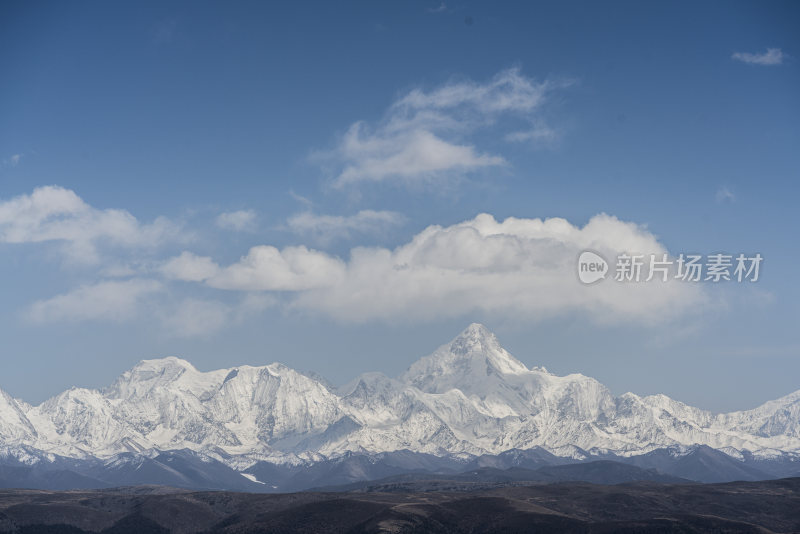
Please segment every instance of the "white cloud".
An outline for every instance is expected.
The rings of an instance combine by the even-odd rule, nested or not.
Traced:
[[[206,282],[213,287],[251,291],[270,290],[293,292],[291,306],[328,315],[342,321],[416,321],[444,317],[457,317],[479,312],[531,320],[571,313],[584,313],[600,321],[627,321],[641,323],[668,321],[704,303],[707,297],[699,286],[677,281],[622,284],[609,279],[592,286],[581,286],[576,277],[576,259],[583,249],[599,251],[612,263],[620,252],[659,254],[667,252],[656,238],[642,227],[607,215],[594,216],[582,229],[559,217],[545,220],[509,218],[499,223],[490,215],[482,214],[471,220],[448,227],[431,226],[419,233],[408,243],[393,250],[382,248],[353,248],[347,262],[319,251],[294,246],[280,251],[272,247],[255,247],[241,261],[229,266]]]
[[[324,253],[308,249],[302,246],[285,248],[280,250],[272,246],[255,246],[238,262],[223,269],[205,282],[214,288],[253,291],[273,290],[278,291],[298,291],[333,284],[345,273],[345,263]]]
[[[253,291],[297,291],[328,284],[344,271],[344,263],[340,260],[302,246],[296,247],[287,247],[281,250],[271,246],[255,246],[238,263],[222,268],[209,257],[198,256],[187,251],[169,260],[161,267],[161,271],[166,277],[178,280],[198,282],[205,281],[209,286],[222,289]]]
[[[428,226],[399,248],[353,247],[347,259],[301,246],[278,248],[265,245],[252,247],[241,259],[227,266],[186,251],[156,268],[167,278],[199,283],[212,288],[248,293],[238,304],[192,298],[178,302],[152,298],[166,286],[156,281],[141,279],[102,281],[31,305],[27,314],[33,322],[101,320],[118,321],[135,318],[145,303],[157,310],[156,315],[171,334],[183,337],[209,334],[244,320],[281,301],[290,308],[328,316],[344,322],[411,322],[453,317],[468,317],[478,313],[529,321],[571,314],[584,315],[601,322],[624,322],[654,324],[703,310],[709,299],[702,286],[673,280],[622,284],[609,279],[587,287],[577,280],[576,259],[585,248],[601,253],[613,266],[619,253],[662,254],[668,251],[646,228],[601,213],[581,227],[560,218],[495,220],[491,215],[483,214],[453,226]],[[375,219],[392,221],[393,215],[369,212],[330,221],[314,215],[299,225],[312,231],[330,226],[357,229]]]
[[[454,144],[443,140],[432,133],[422,130],[417,130],[385,138],[377,138],[370,135],[361,136],[361,125],[357,124],[349,130],[342,145],[342,154],[353,163],[344,168],[336,181],[337,186],[363,181],[382,181],[388,178],[415,179],[420,178],[434,178],[450,171],[469,171],[485,167],[505,164],[503,157],[477,153],[473,146]]]
[[[395,113],[391,118],[395,125],[410,121],[432,122],[430,112],[460,108],[468,114],[488,117],[505,112],[529,113],[540,107],[549,91],[562,84],[547,82],[538,83],[522,75],[517,67],[499,72],[491,81],[482,84],[471,81],[449,83],[429,92],[419,89],[412,90],[393,105]],[[427,115],[418,115],[425,111]]]
[[[228,212],[220,214],[216,219],[216,223],[220,228],[237,231],[253,230],[257,217],[255,212],[251,210],[240,210],[238,211]]]
[[[735,202],[736,198],[733,192],[726,186],[721,186],[717,191],[715,197],[717,203],[730,203]]]
[[[349,238],[355,234],[372,234],[384,231],[390,227],[405,223],[405,217],[400,213],[389,211],[362,210],[355,214],[348,216],[319,215],[309,211],[293,215],[287,222],[289,229],[299,234],[307,234],[322,242],[328,242],[338,238]]]
[[[555,132],[543,124],[539,113],[548,93],[568,83],[537,82],[522,75],[518,69],[509,69],[501,72],[485,84],[469,81],[448,83],[431,91],[419,89],[411,90],[392,104],[383,120],[375,128],[357,121],[347,131],[331,155],[341,166],[333,185],[337,187],[368,181],[378,182],[389,180],[409,182],[424,180],[435,181],[489,167],[504,165],[507,161],[501,156],[480,150],[464,139],[478,130],[492,127],[501,118],[506,117],[522,123],[523,130],[511,134],[510,141],[539,140],[544,136],[554,136]]]
[[[198,256],[188,251],[184,251],[179,256],[171,258],[162,265],[160,270],[165,277],[178,280],[198,282],[203,281],[215,275],[219,271],[219,267],[211,258]]]
[[[73,191],[56,186],[37,187],[30,195],[22,195],[0,202],[0,242],[11,243],[26,243],[51,241],[63,243],[73,259],[88,262],[97,261],[97,245],[101,243],[129,247],[152,247],[179,236],[179,228],[167,219],[160,217],[150,224],[143,224],[127,211],[115,209],[97,209],[87,204]]]
[[[785,55],[780,48],[768,48],[766,52],[762,53],[751,53],[737,52],[732,55],[732,59],[740,61],[749,64],[768,66],[781,65],[785,57]]]
[[[76,322],[90,320],[112,321],[116,322],[132,318],[138,313],[140,305],[145,297],[162,289],[162,284],[154,280],[132,279],[125,281],[105,281],[92,285],[82,286],[70,292],[45,300],[37,301],[30,306],[27,315],[31,321],[41,323],[59,321]]]

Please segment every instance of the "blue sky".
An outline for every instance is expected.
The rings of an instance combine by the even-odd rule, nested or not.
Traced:
[[[474,321],[484,322],[526,365],[595,376],[615,392],[662,393],[713,410],[744,409],[800,388],[800,300],[796,219],[800,165],[800,75],[798,71],[800,7],[794,2],[544,3],[369,2],[346,4],[197,3],[5,2],[0,7],[0,351],[0,388],[35,403],[72,385],[101,387],[139,360],[177,354],[203,369],[280,361],[341,383],[362,371],[379,370],[393,376]],[[634,285],[615,298],[613,281],[585,288],[559,266],[587,243],[616,252],[635,242],[644,252],[762,254],[765,262],[757,284]],[[539,228],[535,220],[556,217],[565,222]],[[510,216],[522,220],[517,227],[499,224]],[[498,223],[476,219],[483,212]]]

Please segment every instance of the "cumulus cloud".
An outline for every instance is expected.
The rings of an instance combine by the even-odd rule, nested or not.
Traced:
[[[222,269],[212,277],[206,280],[207,284],[214,288],[253,291],[274,290],[272,291],[302,291],[331,284],[344,275],[345,265],[341,260],[302,246],[287,247],[281,250],[275,247],[262,245],[254,247],[238,262]]]
[[[500,118],[509,117],[521,122],[524,128],[511,134],[511,141],[533,141],[554,135],[554,131],[544,126],[539,112],[549,93],[568,84],[549,82],[537,82],[522,75],[518,69],[509,69],[501,72],[488,82],[480,83],[469,81],[448,83],[429,91],[417,88],[408,92],[392,104],[381,122],[373,127],[358,121],[349,128],[331,155],[342,165],[333,185],[338,187],[359,182],[395,180],[403,181],[436,180],[485,168],[507,164],[501,155],[487,153],[477,148],[466,139],[470,134],[495,124]]]
[[[38,187],[30,194],[25,194],[0,202],[0,242],[10,243],[57,242],[63,243],[73,259],[89,262],[97,261],[97,247],[99,243],[128,247],[152,247],[179,236],[180,232],[177,226],[162,216],[147,224],[141,223],[127,211],[116,209],[97,209],[87,204],[73,191],[57,186]]]
[[[133,279],[124,281],[105,281],[92,285],[84,285],[70,292],[45,300],[38,301],[32,304],[28,310],[28,317],[31,321],[39,323],[60,321],[77,322],[89,320],[96,320],[116,322],[132,318],[137,314],[145,297],[161,290],[163,286],[158,281],[143,279]]]
[[[325,285],[343,273],[345,266],[341,260],[302,246],[286,247],[281,250],[272,246],[263,245],[252,247],[248,254],[232,265],[222,268],[209,257],[198,256],[186,251],[166,262],[161,271],[169,278],[186,281],[204,281],[209,286],[221,289],[252,291],[296,291],[305,290]]]
[[[240,231],[252,230],[254,228],[256,220],[256,213],[251,210],[240,210],[238,211],[228,212],[220,214],[216,219],[216,223],[218,227],[229,230]]]
[[[732,55],[732,59],[749,64],[767,66],[781,65],[785,59],[785,55],[780,48],[768,48],[766,52],[762,53],[755,53],[737,52]]]
[[[338,238],[349,238],[356,234],[372,234],[384,231],[390,227],[405,223],[405,217],[400,213],[389,211],[362,210],[353,215],[345,216],[319,215],[309,211],[296,214],[289,218],[287,222],[289,229],[298,234],[310,235],[319,241],[328,242]]]
[[[240,261],[222,269],[205,283],[218,288],[251,291],[290,291],[290,305],[296,308],[322,313],[343,321],[416,321],[444,317],[457,317],[479,312],[531,320],[571,313],[584,313],[601,321],[624,321],[651,323],[661,320],[667,321],[704,303],[707,299],[699,286],[672,280],[665,282],[619,283],[609,279],[593,286],[584,286],[577,281],[575,260],[583,249],[598,251],[612,263],[619,253],[663,254],[667,252],[654,236],[641,226],[602,214],[594,217],[582,228],[560,218],[495,220],[491,215],[483,214],[471,220],[448,227],[430,226],[396,249],[358,247],[353,249],[347,262],[323,252],[300,247],[288,247],[282,250],[267,246],[255,247]]]
[[[215,275],[219,271],[219,267],[211,258],[199,256],[187,251],[183,251],[179,256],[171,258],[162,265],[160,269],[161,273],[167,278],[185,281],[200,282],[205,280]]]

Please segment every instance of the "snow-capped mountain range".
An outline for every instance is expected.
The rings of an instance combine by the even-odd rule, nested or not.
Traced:
[[[415,363],[396,380],[379,373],[366,373],[339,389],[278,363],[201,372],[185,361],[174,357],[142,361],[103,390],[72,388],[34,407],[0,391],[0,455],[25,462],[25,458],[58,457],[113,460],[119,457],[188,449],[240,471],[264,461],[277,464],[306,464],[356,453],[380,453],[406,450],[438,456],[473,457],[518,449],[542,448],[557,456],[577,458],[590,454],[629,457],[660,449],[705,445],[734,457],[800,456],[800,390],[751,410],[720,414],[711,413],[660,395],[641,397],[629,392],[616,398],[597,380],[578,374],[556,376],[541,368],[529,369],[500,346],[497,338],[482,325],[472,324],[452,341]]]

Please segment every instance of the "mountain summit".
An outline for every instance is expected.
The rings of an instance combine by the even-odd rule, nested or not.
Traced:
[[[481,324],[473,323],[449,343],[442,346],[429,356],[422,358],[410,366],[408,370],[401,376],[400,380],[428,393],[440,393],[459,388],[470,388],[486,381],[489,376],[520,375],[529,371],[525,365],[510,354],[501,346],[496,336]]]

